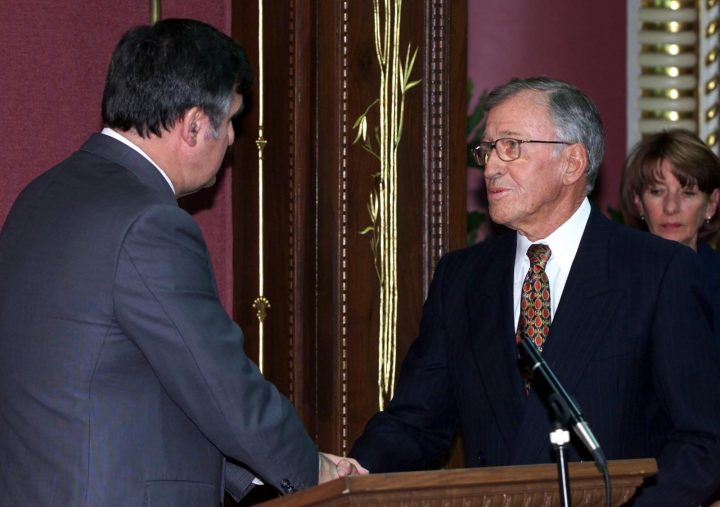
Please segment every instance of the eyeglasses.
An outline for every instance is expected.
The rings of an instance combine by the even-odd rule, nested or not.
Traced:
[[[511,138],[502,138],[492,141],[480,142],[476,147],[470,148],[475,160],[480,167],[485,167],[488,161],[491,151],[494,148],[500,160],[507,162],[517,160],[521,155],[521,145],[525,143],[558,144],[570,145],[571,143],[559,141],[523,140]]]

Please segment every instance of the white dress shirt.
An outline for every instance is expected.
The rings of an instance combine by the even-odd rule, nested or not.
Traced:
[[[560,301],[565,284],[590,214],[591,208],[589,201],[586,197],[581,205],[569,219],[547,237],[534,243],[541,244],[547,244],[551,250],[551,255],[545,268],[549,281],[551,297],[551,320],[553,319]],[[527,250],[532,243],[523,234],[517,233],[516,252],[515,257],[513,283],[514,305],[514,320],[516,328],[519,320],[522,285],[530,265]]]

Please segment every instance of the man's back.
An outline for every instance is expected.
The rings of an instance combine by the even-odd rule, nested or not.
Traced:
[[[141,478],[203,481],[200,498],[196,492],[186,491],[187,498],[219,500],[222,457],[164,390],[142,350],[126,334],[115,314],[116,278],[127,232],[138,217],[152,207],[172,206],[180,213],[170,194],[164,195],[144,184],[127,169],[86,152],[80,152],[64,163],[39,178],[17,199],[0,237],[0,393],[3,409],[0,418],[0,505],[11,501],[29,505],[112,505],[114,496],[118,504],[139,505],[143,498],[131,496],[142,492]]]

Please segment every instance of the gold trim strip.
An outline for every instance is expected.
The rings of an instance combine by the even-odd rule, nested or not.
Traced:
[[[162,4],[161,0],[150,0],[150,6],[149,4],[150,12],[150,24],[154,24],[162,18]]]
[[[258,322],[258,367],[263,373],[264,365],[264,321],[267,316],[267,311],[271,305],[269,301],[264,295],[264,189],[263,185],[264,163],[263,154],[267,141],[264,137],[264,79],[263,14],[263,0],[258,0],[258,112],[258,137],[256,141],[258,152],[258,291],[259,295],[254,301],[252,306],[256,311]]]

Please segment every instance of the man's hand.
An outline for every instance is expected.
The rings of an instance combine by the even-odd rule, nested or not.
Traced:
[[[319,484],[338,478],[354,475],[365,475],[370,472],[363,467],[353,458],[342,457],[322,452],[319,455],[320,459]]]

